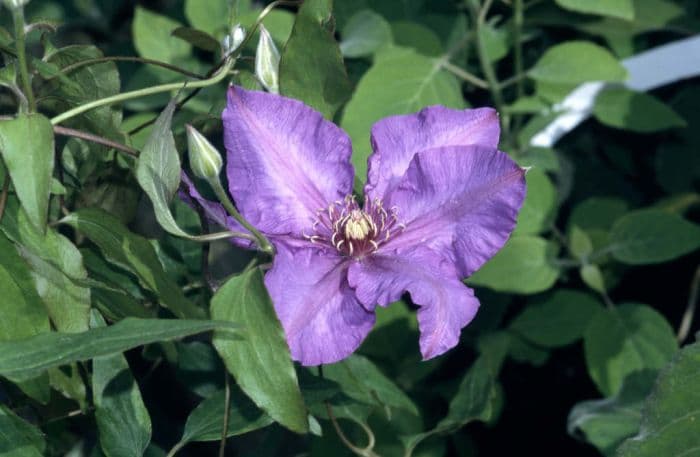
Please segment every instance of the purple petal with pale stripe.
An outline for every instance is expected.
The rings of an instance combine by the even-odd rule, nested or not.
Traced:
[[[461,277],[469,276],[500,250],[514,229],[518,213],[526,193],[524,170],[504,153],[489,147],[477,146],[459,147],[438,148],[417,154],[403,177],[397,181],[396,186],[383,198],[387,207],[397,206],[399,219],[406,224],[406,229],[381,247],[380,251],[410,251],[415,246],[426,246],[456,266]]]
[[[480,304],[474,296],[473,291],[460,281],[457,272],[449,261],[442,260],[438,254],[423,247],[418,247],[399,256],[376,254],[352,263],[349,269],[348,280],[358,299],[367,307],[377,304],[384,306],[399,299],[404,292],[409,292],[414,303],[420,306],[418,313],[420,335],[420,348],[424,359],[430,359],[443,353],[455,346],[459,341],[460,330],[474,318]]]
[[[312,248],[290,249],[284,243],[280,243],[271,270],[266,274],[265,282],[286,335],[292,358],[306,365],[314,365],[334,363],[352,354],[359,346],[371,329],[375,321],[374,313],[367,311],[358,301],[347,282],[348,259],[339,256],[334,252]]]
[[[192,181],[186,173],[181,172],[181,187],[179,193],[180,198],[192,207],[200,206],[209,220],[228,230],[240,232],[244,233],[248,233],[234,218],[229,215],[221,204],[204,198],[199,192]],[[230,238],[229,240],[234,244],[243,248],[253,248],[254,242],[250,240],[238,238]]]
[[[383,119],[374,124],[371,131],[371,141],[374,152],[368,160],[368,179],[365,191],[372,198],[381,196],[392,186],[393,182],[405,173],[414,156],[422,151],[447,146],[457,146],[480,145],[498,148],[500,129],[498,115],[493,108],[484,108],[459,110],[438,106],[424,108],[416,114],[392,116]]]
[[[351,147],[348,135],[316,111],[296,100],[271,94],[231,87],[228,93],[228,104],[223,114],[225,144],[227,151],[227,173],[230,191],[244,217],[265,234],[291,234],[299,236],[310,227],[318,210],[327,207],[330,202],[343,198],[352,190],[354,172],[350,163]]]

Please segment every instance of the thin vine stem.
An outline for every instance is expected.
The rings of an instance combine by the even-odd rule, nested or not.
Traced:
[[[495,107],[499,113],[504,113],[504,103],[499,81],[498,81],[492,64],[489,58],[484,40],[481,31],[485,23],[486,16],[493,0],[486,0],[480,9],[471,2],[467,1],[468,8],[474,24],[475,30],[475,39],[477,54],[484,75],[488,84]],[[507,131],[508,123],[508,117],[504,114],[502,118],[502,122],[505,130]]]
[[[231,393],[230,378],[228,372],[225,372],[225,400],[223,421],[222,428],[222,433],[219,450],[219,457],[225,457],[225,450],[228,433],[229,421]]]
[[[488,89],[490,85],[486,81],[447,61],[441,62],[442,67],[461,79],[470,83],[477,87],[484,89]]]
[[[25,21],[24,12],[22,7],[12,7],[16,48],[20,77],[21,82],[24,94],[28,102],[28,110],[31,112],[35,111],[36,107],[35,99],[31,85],[31,81],[28,69],[27,56],[26,58]]]
[[[347,437],[340,426],[333,412],[332,407],[327,400],[325,404],[328,415],[339,438],[347,448],[357,455],[364,457],[377,457],[377,454],[373,450],[375,443],[375,437],[370,428],[361,422],[357,421],[355,422],[366,432],[368,439],[368,443],[363,449],[353,444]]]
[[[53,129],[55,134],[63,136],[75,137],[81,139],[115,149],[125,153],[133,157],[138,157],[139,151],[131,147],[108,139],[91,133],[78,130],[57,125],[54,125]]]
[[[274,254],[274,248],[267,238],[247,221],[238,211],[235,207],[218,179],[211,179],[209,183],[222,204],[228,213],[256,238],[255,239],[261,251],[270,254]]]
[[[106,57],[83,60],[67,66],[63,68],[56,74],[52,75],[45,80],[48,81],[55,79],[61,75],[65,75],[82,67],[100,64],[113,61],[117,62],[121,61],[128,62],[137,62],[161,67],[184,75],[196,79],[205,79],[206,77],[183,68],[161,61],[146,58],[131,56],[106,56]]]
[[[192,89],[207,87],[218,83],[224,79],[232,68],[234,60],[229,58],[221,69],[210,78],[193,82],[180,82],[164,84],[123,93],[93,101],[79,106],[65,112],[51,119],[51,123],[55,125],[88,111],[103,106],[111,105],[132,99],[175,90],[179,90],[185,87]]]
[[[10,178],[9,173],[1,159],[0,161],[0,168],[2,168],[4,176],[4,180],[2,188],[2,191],[0,191],[0,221],[2,220],[6,206],[7,201],[9,192]]]

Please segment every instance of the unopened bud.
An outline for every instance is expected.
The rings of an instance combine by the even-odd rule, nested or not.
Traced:
[[[264,87],[270,92],[275,94],[279,93],[278,76],[279,69],[280,55],[269,33],[261,23],[260,28],[260,37],[256,53],[255,68],[256,75]]]
[[[232,27],[230,33],[223,39],[222,44],[223,51],[224,55],[228,55],[237,49],[241,44],[245,38],[245,31],[243,27],[239,24],[235,25],[237,26]]]
[[[189,160],[192,171],[197,177],[209,180],[212,179],[218,179],[219,174],[223,165],[221,156],[217,149],[200,133],[190,125],[186,125]]]

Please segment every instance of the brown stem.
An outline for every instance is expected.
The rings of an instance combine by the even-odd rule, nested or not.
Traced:
[[[137,150],[128,146],[108,139],[103,137],[86,132],[61,126],[56,125],[53,127],[54,133],[58,135],[74,137],[119,150],[132,156],[137,157],[139,153]]]

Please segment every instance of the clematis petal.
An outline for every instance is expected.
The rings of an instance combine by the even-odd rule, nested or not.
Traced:
[[[300,236],[312,223],[318,210],[350,193],[353,185],[353,169],[350,163],[351,147],[350,139],[344,132],[317,112],[298,101],[272,94],[231,87],[228,93],[228,104],[223,114],[225,144],[227,151],[227,173],[230,191],[243,215],[257,228],[267,234],[294,234]]]
[[[418,247],[400,256],[395,256],[376,254],[351,264],[348,273],[348,280],[358,299],[367,306],[374,304],[384,306],[399,299],[404,292],[409,292],[414,303],[420,306],[418,313],[418,319],[420,334],[420,348],[424,359],[430,359],[443,353],[455,346],[458,342],[461,329],[473,319],[479,307],[479,303],[472,290],[463,284],[451,263],[440,258],[439,254],[423,247]]]
[[[266,274],[265,282],[286,335],[292,358],[306,365],[315,365],[333,363],[346,357],[356,350],[373,326],[375,319],[374,313],[367,311],[357,300],[347,281],[348,260],[331,251],[318,250],[314,248],[291,249],[282,243],[277,246],[278,250],[271,270]]]
[[[494,255],[506,242],[513,230],[526,193],[525,171],[504,153],[489,147],[477,146],[459,147],[438,148],[417,154],[405,174],[397,183],[393,191],[383,197],[387,207],[397,206],[399,219],[406,225],[406,229],[381,247],[382,250],[405,250],[417,245],[427,246],[455,265],[461,277],[469,276]]]
[[[196,188],[194,184],[187,174],[183,172],[181,174],[181,187],[179,193],[180,198],[192,207],[200,206],[209,220],[229,230],[245,233],[248,232],[234,218],[229,215],[220,203],[211,201],[203,197]],[[252,248],[254,245],[253,241],[239,238],[230,238],[231,242],[237,246],[244,248]]]
[[[365,191],[372,198],[383,195],[396,179],[400,178],[405,172],[414,156],[423,151],[445,146],[457,146],[480,145],[498,148],[500,129],[497,112],[491,108],[484,108],[459,110],[433,105],[413,114],[387,117],[374,124],[371,131],[371,141],[374,152],[368,160],[368,179]]]

